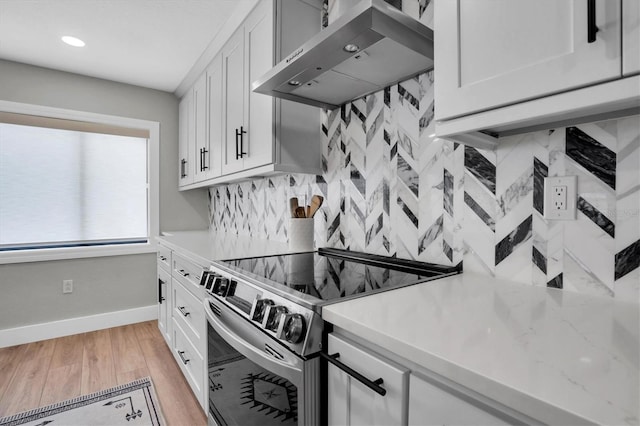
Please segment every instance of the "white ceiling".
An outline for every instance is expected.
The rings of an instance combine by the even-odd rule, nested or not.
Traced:
[[[229,27],[240,22],[253,0],[0,0],[0,58],[171,92],[175,91],[193,67],[207,51],[221,45],[231,32]],[[60,41],[62,35],[71,35],[86,41],[86,46],[82,48],[71,47]]]

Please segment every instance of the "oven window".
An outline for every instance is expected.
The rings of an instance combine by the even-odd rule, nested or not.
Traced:
[[[272,373],[254,363],[239,353],[221,338],[217,332],[208,323],[208,360],[209,382],[209,414],[218,425],[297,425],[297,389],[291,382]]]

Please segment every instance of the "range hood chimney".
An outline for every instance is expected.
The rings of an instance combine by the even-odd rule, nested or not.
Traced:
[[[421,23],[381,0],[362,0],[305,43],[263,76],[252,84],[252,91],[297,102],[333,110],[343,104],[433,68],[433,31]]]

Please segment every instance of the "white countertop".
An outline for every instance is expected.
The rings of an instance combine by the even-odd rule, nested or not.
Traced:
[[[259,256],[264,256],[289,253],[288,243],[254,238],[225,233],[211,233],[207,230],[164,232],[162,236],[158,237],[158,241],[165,246],[178,251],[204,266],[216,260],[220,260]]]
[[[433,372],[437,373],[538,420],[552,424],[585,423],[589,422],[614,425],[638,425],[639,419],[640,384],[639,355],[639,305],[606,298],[599,298],[561,290],[527,286],[497,280],[488,276],[467,273],[323,307],[324,319]]]

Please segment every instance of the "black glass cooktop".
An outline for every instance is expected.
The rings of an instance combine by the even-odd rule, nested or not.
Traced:
[[[337,249],[320,249],[316,252],[270,256],[224,261],[236,270],[258,279],[267,284],[274,282],[325,301],[330,301],[410,285],[454,273],[460,272],[461,268],[407,260]]]

